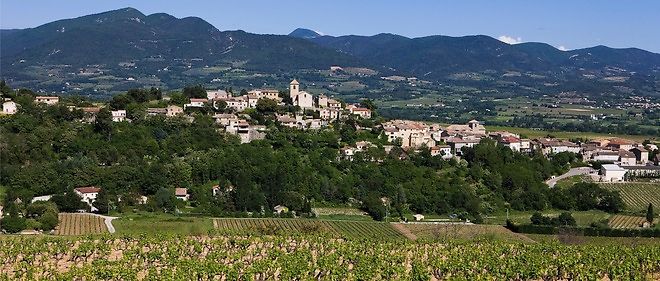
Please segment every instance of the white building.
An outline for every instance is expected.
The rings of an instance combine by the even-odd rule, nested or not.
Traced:
[[[99,192],[100,192],[100,188],[92,186],[88,186],[90,187],[83,187],[75,188],[74,191],[77,195],[81,197],[81,201],[87,204],[90,208],[92,212],[97,211],[98,209],[92,206],[97,197]]]
[[[626,173],[626,170],[619,166],[614,164],[603,164],[601,170],[601,181],[608,182],[616,182],[623,181]]]
[[[314,108],[314,104],[313,97],[311,94],[304,91],[300,91],[300,85],[298,81],[294,79],[290,84],[290,97],[294,105],[298,106],[303,109],[310,109]]]
[[[38,103],[43,103],[47,105],[54,105],[58,103],[59,101],[59,97],[55,96],[38,96],[36,97],[35,98],[35,102]]]
[[[453,157],[452,153],[451,152],[451,146],[447,145],[440,145],[432,147],[430,149],[431,156],[442,156],[443,159],[449,159]]]
[[[322,108],[320,109],[319,110],[319,117],[324,120],[335,120],[339,118],[340,116],[340,110],[333,108]]]
[[[127,116],[126,110],[114,110],[116,111],[111,111],[112,117],[112,121],[115,122],[122,122],[127,120],[126,116]]]
[[[370,110],[366,108],[354,107],[356,108],[351,108],[349,109],[351,114],[356,115],[362,118],[367,119],[371,118],[372,114],[371,110]]]
[[[201,108],[205,106],[203,105],[209,101],[207,99],[199,98],[191,98],[190,101],[190,103],[186,104],[184,104],[184,109],[188,108],[189,107]]]
[[[188,201],[189,199],[189,195],[187,191],[187,188],[175,188],[175,196],[176,198],[184,201]]]
[[[16,113],[17,111],[17,105],[15,102],[11,101],[5,101],[2,105],[2,110],[3,114],[11,115]]]

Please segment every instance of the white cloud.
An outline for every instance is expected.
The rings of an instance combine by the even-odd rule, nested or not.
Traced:
[[[556,48],[562,51],[568,51],[568,50],[565,46],[561,45]]]
[[[506,35],[501,35],[503,36],[499,36],[497,39],[505,43],[510,44],[517,44],[522,43],[522,38],[520,37],[514,37]]]

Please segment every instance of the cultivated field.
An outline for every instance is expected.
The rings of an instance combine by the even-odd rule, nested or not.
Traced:
[[[621,215],[613,215],[608,222],[608,226],[611,228],[618,229],[637,228],[641,227],[644,222],[646,221],[646,217],[641,217]]]
[[[657,280],[660,276],[660,245],[633,247],[618,245],[595,246],[591,245],[568,246],[555,243],[538,243],[532,244],[492,242],[450,243],[388,242],[377,239],[357,241],[314,236],[298,237],[266,236],[253,237],[237,236],[210,237],[206,236],[127,236],[120,238],[97,237],[93,238],[67,239],[59,237],[5,237],[0,240],[0,279],[5,280],[261,280],[578,280]]]
[[[440,240],[444,241],[456,239],[461,240],[473,240],[484,239],[504,241],[513,241],[534,242],[532,240],[523,235],[512,232],[504,227],[497,225],[473,225],[451,224],[414,223],[398,223],[396,228],[405,228],[417,238],[421,239]]]
[[[388,240],[389,239],[403,239],[404,237],[401,233],[396,230],[388,223],[357,221],[339,221],[319,220],[297,219],[276,219],[272,218],[268,219],[252,218],[219,218],[214,220],[213,225],[220,233],[241,234],[249,233],[266,234],[317,234],[342,237],[344,238],[361,239],[375,238]]]
[[[609,190],[614,190],[619,191],[624,202],[631,211],[645,211],[649,203],[651,203],[655,206],[660,206],[660,183],[635,183],[627,182],[625,183],[601,183],[600,186]]]
[[[59,222],[55,230],[55,235],[79,235],[96,234],[107,233],[108,231],[103,218],[95,215],[89,214],[67,213],[62,213],[58,214]]]

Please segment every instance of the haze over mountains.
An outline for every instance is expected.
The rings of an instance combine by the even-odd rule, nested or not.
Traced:
[[[660,55],[635,48],[615,49],[602,46],[563,52],[545,43],[527,43],[509,45],[491,37],[481,35],[460,37],[438,36],[411,38],[390,34],[380,34],[372,36],[325,36],[311,30],[299,28],[288,35],[265,35],[248,33],[243,31],[222,31],[200,18],[190,17],[179,19],[164,13],[145,15],[136,9],[125,8],[108,12],[52,22],[38,27],[20,30],[1,30],[0,38],[2,78],[9,80],[11,84],[49,91],[71,90],[120,91],[131,86],[154,86],[166,88],[177,88],[194,83],[210,84],[229,81],[239,75],[244,83],[259,83],[260,79],[266,81],[283,81],[293,76],[303,76],[309,80],[321,82],[325,79],[313,72],[327,70],[332,66],[368,68],[378,73],[376,77],[393,75],[412,76],[435,83],[466,81],[487,86],[502,77],[512,78],[517,85],[554,84],[564,81],[599,81],[603,83],[617,83],[645,94],[657,94],[660,71]]]

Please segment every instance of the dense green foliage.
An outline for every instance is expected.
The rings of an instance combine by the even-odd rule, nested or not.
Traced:
[[[542,182],[552,175],[564,172],[576,158],[573,154],[560,153],[548,159],[540,154],[526,155],[514,152],[487,139],[475,147],[464,149],[464,161],[443,160],[438,156],[432,157],[427,149],[405,152],[398,147],[385,155],[379,125],[373,120],[356,120],[336,121],[330,128],[314,131],[301,131],[278,126],[272,121],[274,110],[282,110],[271,103],[260,103],[258,110],[250,112],[253,122],[261,122],[270,128],[266,139],[240,145],[236,137],[223,133],[208,115],[193,114],[194,120],[145,115],[130,122],[112,122],[107,109],[101,109],[93,123],[80,122],[80,110],[69,110],[63,103],[53,106],[32,104],[32,93],[23,90],[9,94],[22,105],[19,114],[0,119],[1,155],[0,183],[8,188],[6,201],[20,198],[26,202],[33,196],[57,194],[53,199],[63,211],[74,211],[81,208],[72,188],[83,186],[97,186],[103,189],[100,202],[94,206],[104,213],[114,209],[121,211],[128,205],[137,205],[139,195],[153,197],[144,208],[148,210],[175,211],[176,204],[171,193],[174,187],[188,188],[195,212],[215,215],[234,214],[238,212],[263,212],[281,204],[298,213],[309,213],[310,202],[329,202],[339,204],[358,204],[378,220],[388,216],[401,216],[406,212],[455,215],[479,222],[481,215],[509,208],[520,210],[541,210],[552,207],[564,209],[580,209],[599,208],[617,211],[605,203],[610,197],[599,198],[596,205],[574,205],[552,200],[556,195]],[[125,100],[124,107],[144,106],[144,101],[161,97],[160,90],[131,90],[115,100]],[[369,140],[378,146],[357,154],[351,161],[339,157],[338,148],[361,140]],[[209,183],[218,183],[221,192],[216,196],[212,196]],[[185,89],[186,95],[199,96],[199,87]],[[373,106],[368,100],[364,106]]]

